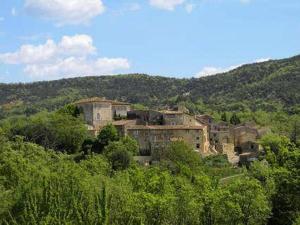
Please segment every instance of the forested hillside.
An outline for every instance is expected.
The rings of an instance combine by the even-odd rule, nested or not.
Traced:
[[[0,122],[0,224],[38,224],[51,225],[56,224],[145,225],[265,225],[298,225],[300,221],[299,169],[300,161],[300,150],[289,138],[273,134],[266,135],[260,141],[263,149],[259,156],[259,160],[253,163],[247,168],[236,168],[229,164],[225,155],[219,155],[202,158],[186,143],[178,141],[172,143],[161,151],[159,163],[147,166],[138,165],[132,158],[138,154],[138,143],[130,137],[120,137],[115,127],[111,125],[104,127],[96,138],[89,136],[79,115],[78,116],[68,106],[51,113],[44,112],[28,117],[9,118]]]
[[[136,74],[112,76],[85,77],[52,81],[38,82],[27,84],[0,84],[0,102],[2,109],[9,109],[20,106],[29,113],[44,109],[53,110],[75,100],[85,97],[96,96],[104,96],[110,99],[116,99],[126,101],[133,103],[141,103],[147,106],[158,107],[177,103],[181,101],[190,102],[194,104],[204,104],[215,110],[228,110],[226,111],[246,110],[256,111],[258,109],[266,111],[275,111],[282,108],[289,113],[296,113],[299,111],[300,97],[299,87],[300,81],[300,56],[296,56],[288,59],[276,60],[260,63],[245,65],[227,73],[207,77],[187,79],[179,79],[156,76],[150,76],[142,74]]]
[[[152,225],[186,224],[197,225],[300,225],[299,167],[300,163],[300,117],[299,113],[300,95],[299,91],[300,77],[300,56],[289,59],[246,65],[227,73],[196,79],[179,79],[137,74],[128,75],[89,77],[25,84],[0,84],[0,224],[96,224],[111,225],[115,224]],[[138,108],[150,107],[161,108],[183,103],[192,113],[209,113],[216,120],[231,122],[233,117],[239,122],[251,122],[269,131],[258,141],[261,145],[257,161],[250,164],[243,168],[230,165],[226,155],[215,155],[202,158],[186,143],[179,141],[174,142],[160,150],[159,163],[147,166],[140,165],[133,160],[138,154],[138,143],[129,137],[120,137],[115,127],[110,124],[103,128],[95,138],[87,132],[80,110],[70,103],[78,99],[91,96],[104,96],[108,98],[131,102]]]

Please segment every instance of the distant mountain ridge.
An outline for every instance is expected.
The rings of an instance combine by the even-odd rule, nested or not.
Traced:
[[[112,76],[82,77],[24,84],[0,84],[0,105],[15,102],[25,105],[36,105],[52,109],[84,97],[100,96],[104,96],[110,99],[114,99],[153,106],[160,106],[180,101],[203,102],[216,108],[222,110],[233,104],[237,107],[236,104],[242,104],[254,109],[268,107],[277,104],[285,108],[289,108],[298,107],[300,103],[300,55],[280,60],[272,60],[265,62],[245,65],[226,73],[210,76],[198,78],[184,79],[170,78],[158,76],[151,76],[143,74],[116,75]]]

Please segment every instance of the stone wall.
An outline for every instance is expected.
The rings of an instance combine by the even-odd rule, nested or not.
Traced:
[[[127,134],[135,139],[138,143],[140,147],[140,151],[142,155],[152,155],[155,150],[162,150],[169,144],[174,141],[182,140],[189,144],[193,149],[201,154],[208,152],[209,144],[207,138],[206,130],[200,129],[154,129],[156,128],[151,129],[147,129],[135,127],[136,128],[130,128],[127,130]]]
[[[127,117],[127,112],[131,110],[131,107],[128,105],[112,105],[112,116],[115,117],[113,116]]]
[[[93,124],[95,127],[100,126],[104,126],[113,121],[112,112],[112,105],[109,103],[93,103]]]

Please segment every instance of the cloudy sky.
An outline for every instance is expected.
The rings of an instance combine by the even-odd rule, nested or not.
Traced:
[[[204,76],[230,70],[243,64],[287,57],[300,54],[300,0],[294,0],[0,0],[0,82],[28,82],[40,80],[49,80],[79,76],[127,73],[146,73],[150,74],[177,77],[195,77]]]

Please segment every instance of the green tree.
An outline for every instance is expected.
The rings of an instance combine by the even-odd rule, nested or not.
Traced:
[[[92,150],[97,153],[102,153],[104,149],[110,142],[117,141],[119,140],[119,137],[117,129],[111,124],[109,124],[107,125],[101,129],[100,133],[98,134],[96,142],[95,142],[93,147]]]
[[[60,109],[59,108],[58,113],[65,113],[70,115],[74,117],[79,117],[82,112],[76,105],[72,104],[67,104],[69,105],[66,105]]]
[[[226,112],[223,112],[221,116],[221,120],[225,122],[227,122],[227,116]]]
[[[133,139],[129,137],[124,137],[117,141],[109,142],[109,143],[105,148],[104,153],[105,155],[109,160],[112,166],[113,171],[114,170],[123,170],[128,168],[132,162],[133,160],[133,156],[137,154],[138,152],[138,147],[137,142]]]
[[[298,146],[300,146],[300,137],[299,139],[300,131],[300,122],[298,121],[297,121],[292,125],[292,129],[290,137],[291,142]]]
[[[250,225],[265,224],[267,220],[270,216],[271,210],[266,193],[257,180],[251,179],[245,177],[245,178],[237,180],[229,184],[226,188],[229,192],[231,196],[228,196],[228,200],[237,206],[242,214],[240,220],[241,223],[245,225]],[[226,214],[227,217],[231,217],[231,214]],[[235,223],[229,223],[232,224],[237,224],[235,219]],[[230,218],[227,219],[230,221]]]
[[[173,142],[168,146],[164,149],[156,153],[161,161],[163,161],[162,164],[163,165],[167,166],[172,172],[176,174],[179,173],[183,173],[189,176],[193,175],[192,174],[192,171],[195,171],[201,168],[202,164],[201,156],[197,153],[187,144],[183,141],[177,141]]]
[[[233,113],[230,119],[230,123],[234,125],[237,125],[241,123],[240,119],[239,118],[236,113]]]
[[[79,119],[67,114],[57,113],[51,113],[43,112],[32,116],[28,118],[24,117],[8,119],[7,123],[9,124],[6,128],[8,135],[11,139],[17,135],[24,136],[24,140],[36,143],[48,149],[53,149],[59,151],[65,151],[69,153],[75,153],[81,150],[82,145],[84,141],[88,135],[86,127],[84,125],[83,121]]]

